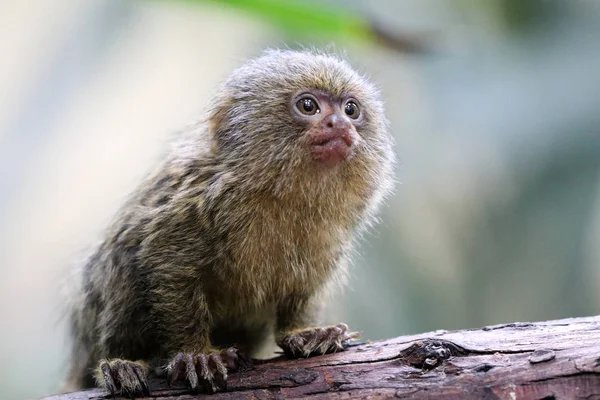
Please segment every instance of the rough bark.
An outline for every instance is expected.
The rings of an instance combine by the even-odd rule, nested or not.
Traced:
[[[259,399],[292,398],[337,399],[385,398],[452,399],[600,399],[600,316],[531,323],[515,323],[484,327],[480,329],[456,331],[438,331],[357,345],[341,353],[298,360],[275,359],[254,365],[251,369],[230,374],[228,391],[210,396],[210,400],[255,398]],[[169,388],[163,380],[156,379],[151,381],[152,398],[183,400],[202,398],[207,395],[193,395],[182,386]],[[45,400],[94,400],[110,397],[98,389],[49,397]]]

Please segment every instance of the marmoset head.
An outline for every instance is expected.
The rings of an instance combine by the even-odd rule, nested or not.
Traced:
[[[308,51],[272,50],[235,70],[222,87],[209,117],[212,137],[217,151],[230,166],[251,179],[256,187],[271,188],[280,193],[292,185],[314,195],[320,194],[311,189],[343,185],[354,185],[356,190],[364,195],[389,175],[393,158],[391,138],[387,132],[383,106],[377,89],[364,77],[351,68],[348,63],[336,56]]]

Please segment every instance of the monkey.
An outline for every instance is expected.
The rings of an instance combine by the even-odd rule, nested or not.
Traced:
[[[114,395],[149,395],[147,376],[153,371],[163,371],[170,384],[183,380],[191,390],[211,393],[226,390],[228,373],[238,368],[245,355],[257,353],[270,333],[286,356],[296,358],[342,351],[357,335],[344,324],[314,327],[322,302],[331,290],[344,282],[356,242],[374,223],[381,204],[393,189],[393,141],[378,88],[339,55],[311,50],[268,50],[237,68],[221,86],[208,107],[205,117],[182,132],[159,164],[129,197],[95,249],[77,270],[77,282],[68,315],[72,346],[66,386],[73,389],[101,386]]]

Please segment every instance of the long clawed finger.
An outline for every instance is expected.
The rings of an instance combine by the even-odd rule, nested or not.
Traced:
[[[112,374],[110,366],[108,362],[102,362],[100,366],[100,370],[102,374],[103,382],[104,380],[104,385],[109,392],[113,395],[117,392],[117,387],[112,376]]]
[[[148,384],[146,374],[143,370],[139,365],[134,364],[132,367],[136,375],[141,386],[142,392],[142,393],[146,395],[150,395],[149,385]]]

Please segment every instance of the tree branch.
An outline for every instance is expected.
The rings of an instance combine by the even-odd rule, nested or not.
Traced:
[[[287,360],[281,357],[257,364],[248,370],[230,374],[228,391],[209,396],[192,394],[183,386],[169,388],[162,379],[151,380],[152,398],[185,400],[209,397],[213,400],[251,398],[265,399],[294,398],[335,399],[360,399],[370,397],[385,397],[431,399],[570,399],[578,398],[600,399],[600,316],[533,323],[515,323],[485,327],[481,329],[456,331],[437,331],[354,346],[341,353],[298,360]],[[110,397],[100,390],[96,389],[48,397],[44,400],[95,400]]]

